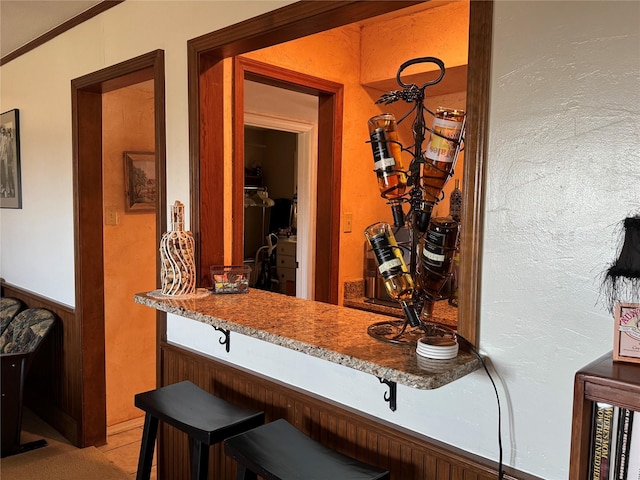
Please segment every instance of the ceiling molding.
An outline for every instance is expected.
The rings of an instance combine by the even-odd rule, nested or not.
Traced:
[[[121,3],[126,0],[105,0],[59,25],[4,56],[0,60],[0,66],[4,65],[26,53],[42,45],[50,40],[111,8]]]

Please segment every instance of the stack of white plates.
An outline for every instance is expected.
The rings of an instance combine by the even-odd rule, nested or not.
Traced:
[[[418,355],[428,358],[445,360],[455,358],[458,352],[458,344],[455,339],[444,337],[422,337],[417,341],[416,351]]]

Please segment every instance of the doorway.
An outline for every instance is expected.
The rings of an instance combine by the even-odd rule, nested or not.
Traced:
[[[341,84],[242,57],[236,57],[234,64],[234,142],[233,183],[234,187],[233,218],[242,218],[243,203],[240,196],[243,183],[243,171],[236,166],[244,164],[244,125],[248,118],[245,92],[248,86],[258,84],[271,88],[270,92],[285,91],[295,97],[296,111],[302,118],[296,122],[281,118],[273,120],[274,125],[280,122],[280,129],[299,133],[303,142],[300,146],[299,154],[308,155],[309,161],[299,162],[300,170],[297,175],[300,201],[298,215],[298,237],[305,240],[295,244],[296,255],[308,265],[303,278],[300,270],[296,274],[296,283],[300,282],[303,288],[296,296],[337,304],[338,280],[338,261],[341,153],[341,139],[343,88]],[[241,241],[242,225],[237,222],[233,225],[233,257],[237,256],[237,245]],[[280,113],[291,115],[291,109],[286,113]],[[321,204],[325,208],[316,208]]]
[[[255,163],[261,168],[271,205],[263,210],[245,207],[245,262],[257,248],[264,247],[265,235],[281,226],[278,216],[285,223],[280,230],[280,248],[276,249],[276,273],[278,282],[275,286],[276,291],[307,299],[314,299],[315,276],[317,196],[316,183],[318,131],[318,97],[245,79],[244,100],[244,150],[245,172],[251,172]],[[257,243],[247,230],[264,218],[267,218],[265,232]],[[245,200],[249,184],[256,182],[245,174]],[[260,262],[254,266],[260,272]]]
[[[134,406],[132,399],[136,393],[155,388],[155,311],[133,303],[133,297],[136,292],[154,290],[156,286],[156,226],[157,204],[149,202],[154,195],[155,176],[154,91],[152,79],[140,83],[119,88],[102,94],[103,166],[104,244],[103,248],[105,319],[105,349],[107,428],[140,417],[144,414]]]
[[[79,325],[78,331],[73,333],[69,347],[80,352],[81,381],[76,394],[80,411],[78,415],[78,444],[82,447],[103,444],[106,440],[107,408],[106,392],[105,301],[105,277],[109,272],[105,265],[104,244],[106,223],[113,223],[111,205],[106,205],[103,186],[104,147],[103,95],[133,85],[151,81],[153,96],[153,147],[155,166],[155,195],[151,207],[156,214],[153,223],[155,245],[159,244],[161,234],[166,228],[166,210],[164,86],[164,51],[159,50],[72,80],[72,93],[74,206],[75,252],[76,315]],[[155,319],[158,335],[164,331],[165,314],[157,313]],[[155,266],[155,286],[159,284],[159,259],[156,253]],[[126,329],[129,318],[124,317],[123,324]]]

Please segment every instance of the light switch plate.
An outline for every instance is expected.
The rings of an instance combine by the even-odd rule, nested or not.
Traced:
[[[352,232],[352,228],[353,216],[352,212],[345,212],[344,215],[344,233],[348,233]]]
[[[117,209],[114,207],[106,207],[105,212],[105,225],[117,225],[118,223],[118,216]]]

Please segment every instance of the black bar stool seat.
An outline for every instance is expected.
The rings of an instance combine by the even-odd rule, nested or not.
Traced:
[[[313,440],[283,419],[280,419],[224,440],[225,453],[239,463],[237,480],[255,480],[257,475],[267,480],[390,480],[390,472],[369,465],[330,449]]]
[[[186,433],[189,438],[191,453],[191,480],[206,480],[208,473],[209,447],[227,438],[264,424],[264,412],[251,410],[234,405],[209,393],[188,381],[177,383],[135,395],[135,406],[146,412],[136,480],[149,480],[159,420]]]

